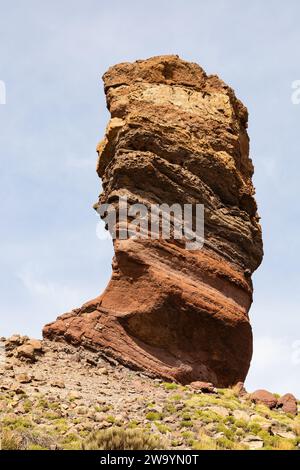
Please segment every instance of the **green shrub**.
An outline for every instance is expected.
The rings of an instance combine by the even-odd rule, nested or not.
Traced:
[[[1,450],[34,450],[41,449],[45,450],[50,448],[54,443],[53,439],[49,436],[37,434],[31,431],[19,428],[20,429],[14,430],[6,429],[2,430],[1,437]]]
[[[179,386],[175,383],[171,383],[165,382],[167,383],[163,383],[164,388],[167,390],[176,390],[178,387]]]
[[[151,411],[146,414],[146,419],[150,421],[158,421],[162,419],[162,414],[157,412]]]
[[[180,427],[193,427],[193,425],[192,421],[188,420],[184,420],[180,423]]]
[[[236,444],[231,440],[226,437],[222,437],[217,439],[217,444],[219,449],[224,449],[231,450],[236,449]]]
[[[82,445],[82,450],[154,450],[163,449],[164,445],[158,436],[153,435],[139,428],[131,429],[112,427],[113,428],[92,433],[85,441]]]
[[[196,450],[217,450],[217,443],[215,440],[201,432],[199,435],[197,440],[193,442],[193,449]]]
[[[15,432],[8,430],[6,430],[1,433],[1,450],[21,450],[22,448],[22,440],[19,434]]]
[[[165,434],[166,434],[172,430],[165,424],[161,423],[156,423],[156,426],[160,433]]]

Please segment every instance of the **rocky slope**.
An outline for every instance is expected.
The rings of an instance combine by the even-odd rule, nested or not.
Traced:
[[[189,250],[183,240],[140,238],[114,241],[115,256],[111,281],[103,294],[80,308],[64,315],[44,328],[44,338],[56,341],[64,340],[78,347],[83,346],[96,351],[101,351],[133,369],[150,372],[155,376],[185,384],[198,380],[209,381],[220,387],[227,387],[245,379],[252,355],[252,334],[248,314],[252,299],[251,275],[262,260],[262,238],[252,182],[253,167],[249,154],[249,139],[247,133],[247,109],[235,96],[234,92],[216,76],[208,76],[199,65],[183,61],[177,56],[163,56],[133,63],[123,63],[110,68],[103,78],[108,107],[111,117],[104,140],[98,146],[99,159],[97,170],[103,182],[103,190],[96,208],[102,203],[112,203],[118,211],[119,197],[126,196],[130,204],[141,203],[149,208],[151,204],[203,204],[205,208],[205,241],[203,249]],[[117,233],[123,226],[117,226],[113,228]],[[153,227],[148,227],[149,235]]]
[[[150,448],[181,449],[298,449],[300,445],[300,417],[296,414],[300,406],[291,395],[281,398],[265,391],[258,391],[250,395],[243,390],[242,384],[230,389],[216,389],[212,385],[197,382],[185,387],[171,382],[165,383],[158,379],[152,379],[140,372],[132,371],[99,354],[61,343],[33,341],[25,337],[15,336],[5,341],[6,356],[0,365],[0,416],[2,449],[68,449],[93,448],[105,448],[107,436],[121,435],[134,430],[133,448]],[[112,439],[108,448],[115,448],[116,444]]]

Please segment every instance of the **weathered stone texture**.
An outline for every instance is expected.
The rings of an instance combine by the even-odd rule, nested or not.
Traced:
[[[194,381],[206,381],[218,386],[228,386],[245,380],[252,354],[252,334],[248,314],[252,299],[251,275],[262,260],[262,239],[252,181],[253,167],[249,154],[249,140],[247,132],[248,109],[235,97],[235,93],[216,76],[208,76],[198,64],[185,62],[177,56],[163,56],[133,63],[123,63],[110,68],[103,76],[108,107],[111,117],[104,140],[97,146],[99,157],[97,171],[103,182],[103,190],[98,202],[115,203],[120,196],[126,196],[129,202],[147,204],[205,204],[205,244],[201,250],[189,251],[182,242],[171,240],[131,239],[114,241],[115,254],[111,281],[102,295],[44,328],[45,337],[56,340],[64,340],[104,351],[108,355],[129,366],[150,372],[154,375],[186,383]]]

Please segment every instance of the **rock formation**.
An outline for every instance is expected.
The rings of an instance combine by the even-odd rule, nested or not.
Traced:
[[[262,260],[262,238],[252,182],[253,167],[249,154],[249,140],[247,132],[247,109],[235,96],[234,92],[216,76],[208,76],[198,64],[185,62],[177,56],[162,56],[132,63],[123,63],[110,68],[103,76],[108,107],[111,117],[104,140],[98,146],[99,157],[97,170],[103,184],[103,190],[96,207],[103,203],[111,203],[118,209],[119,196],[126,196],[129,204],[141,203],[148,207],[152,204],[203,204],[205,209],[205,243],[201,250],[189,250],[182,240],[141,238],[114,239],[115,254],[111,281],[102,295],[71,312],[61,316],[53,323],[45,326],[43,333],[46,338],[58,341],[62,340],[99,351],[130,367],[148,372],[155,376],[187,383],[194,381],[207,381],[221,388],[245,380],[252,356],[252,333],[248,315],[252,300],[251,275]]]

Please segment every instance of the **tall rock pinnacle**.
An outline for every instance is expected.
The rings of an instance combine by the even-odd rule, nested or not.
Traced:
[[[235,97],[235,93],[216,76],[207,76],[199,65],[183,61],[177,56],[162,56],[132,63],[123,63],[110,68],[103,77],[108,108],[112,115],[104,139],[98,146],[99,157],[97,170],[104,186],[97,207],[104,203],[110,204],[118,210],[119,198],[126,197],[129,205],[138,203],[148,207],[154,204],[204,205],[204,247],[190,251],[181,240],[149,237],[138,237],[114,240],[115,254],[111,281],[102,295],[44,327],[44,336],[55,341],[63,340],[100,351],[124,364],[160,377],[186,383],[197,380],[208,381],[219,387],[227,387],[245,379],[252,357],[252,333],[248,315],[252,300],[251,274],[259,265],[263,257],[261,231],[252,182],[253,166],[249,154],[249,140],[247,132],[248,109]],[[117,233],[122,228],[120,224],[115,227]]]

